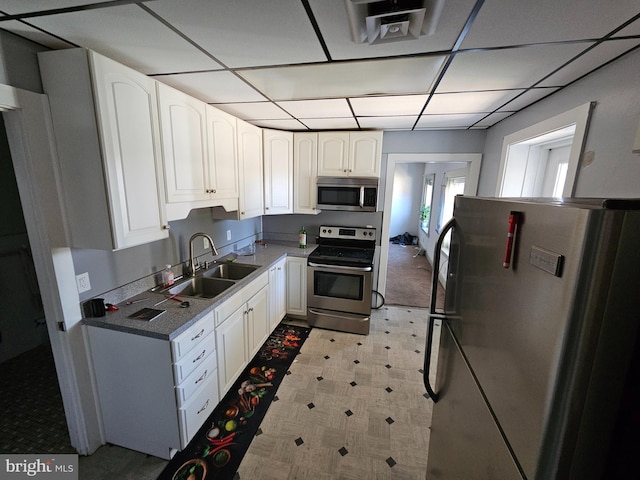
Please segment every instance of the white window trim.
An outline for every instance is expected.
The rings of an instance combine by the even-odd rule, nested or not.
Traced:
[[[595,106],[595,102],[589,102],[578,107],[504,137],[495,197],[501,196],[507,157],[510,146],[538,137],[574,124],[576,126],[570,154],[568,170],[563,191],[563,197],[573,197],[575,193],[576,181],[578,168],[583,151],[592,110]]]

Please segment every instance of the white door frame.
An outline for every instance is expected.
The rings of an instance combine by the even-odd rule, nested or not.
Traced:
[[[415,154],[388,154],[385,181],[384,201],[383,212],[391,212],[391,207],[393,195],[393,180],[395,173],[396,164],[401,163],[454,163],[463,162],[468,164],[468,174],[465,183],[464,195],[473,196],[477,194],[482,154],[478,153],[470,153],[454,154],[438,153],[432,154],[419,153]],[[386,282],[390,229],[390,216],[383,213],[378,281],[377,290],[384,296],[386,289]],[[416,223],[418,218],[416,211]]]
[[[46,321],[71,442],[79,454],[86,455],[92,453],[102,442],[103,435],[93,390],[93,384],[82,330],[79,297],[75,283],[75,273],[70,248],[57,248],[56,245],[66,245],[62,207],[58,201],[58,173],[55,167],[55,150],[47,96],[2,85],[1,93],[11,92],[17,101],[15,108],[10,108],[3,115],[29,240],[32,250],[37,277],[44,307]]]

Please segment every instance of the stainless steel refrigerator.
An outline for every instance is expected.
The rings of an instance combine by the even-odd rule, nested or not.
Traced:
[[[454,219],[443,228],[434,257],[434,287],[437,283],[440,262],[447,264],[444,308],[436,308],[436,294],[432,292],[424,373],[426,389],[434,400],[426,479],[430,480],[585,479],[602,478],[612,460],[610,446],[621,411],[620,406],[635,349],[640,312],[640,200],[567,199],[495,199],[459,196],[455,198]],[[439,341],[432,341],[435,322],[442,322]],[[448,231],[452,233],[447,254],[441,248]],[[431,351],[437,347],[437,363],[430,361]],[[435,384],[428,383],[430,369],[435,372]],[[631,416],[638,416],[637,406]]]

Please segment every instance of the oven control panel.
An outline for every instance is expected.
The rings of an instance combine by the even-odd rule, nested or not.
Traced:
[[[376,229],[367,227],[355,227],[333,226],[320,226],[319,233],[321,238],[341,239],[348,240],[376,240]]]

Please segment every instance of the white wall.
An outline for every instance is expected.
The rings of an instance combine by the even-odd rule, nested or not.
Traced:
[[[407,232],[414,236],[418,236],[419,224],[419,210],[421,204],[424,168],[422,164],[397,164],[396,167],[393,182],[393,189],[391,219],[390,228],[390,236],[393,237]]]
[[[579,166],[576,185],[576,197],[640,197],[640,156],[631,152],[634,138],[640,123],[640,50],[636,50],[568,87],[508,118],[488,130],[479,185],[479,196],[494,196],[498,174],[503,137],[591,101],[597,102],[586,137],[585,152],[593,151],[595,155],[592,164]]]

